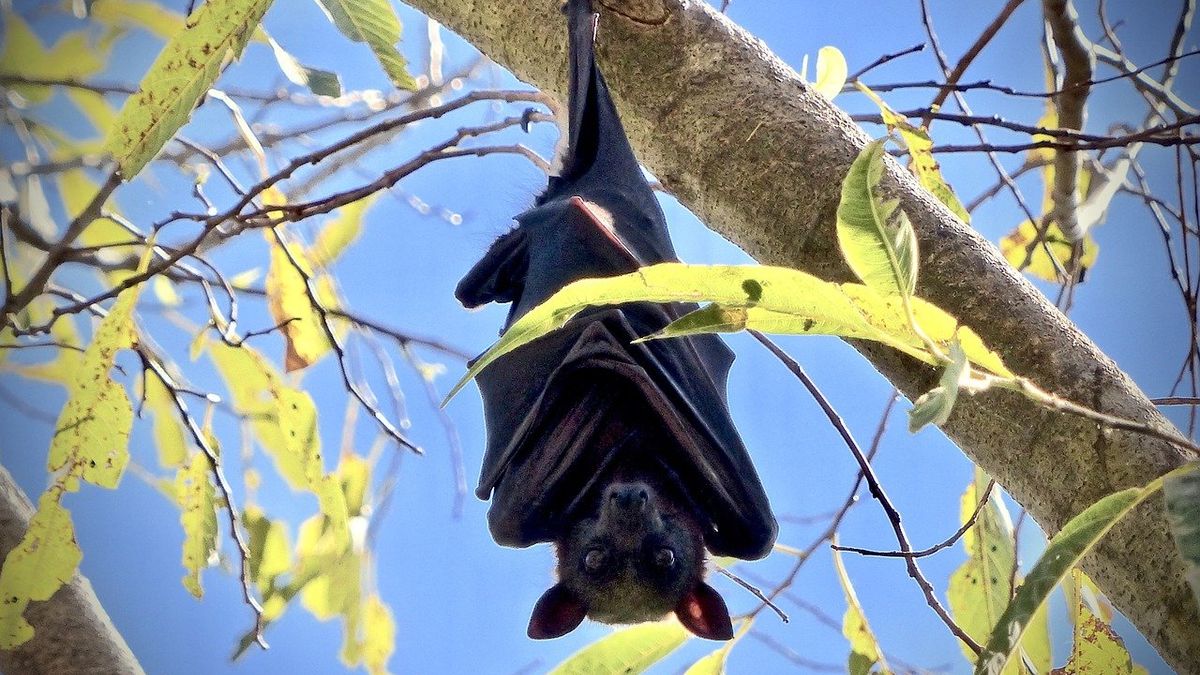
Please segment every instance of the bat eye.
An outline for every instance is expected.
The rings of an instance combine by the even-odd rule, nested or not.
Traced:
[[[657,566],[664,568],[669,568],[673,566],[675,562],[675,556],[673,551],[669,548],[661,548],[655,554],[654,561]]]
[[[607,557],[604,551],[600,549],[592,549],[585,553],[584,562],[585,569],[591,572],[595,572],[600,570],[606,561]]]

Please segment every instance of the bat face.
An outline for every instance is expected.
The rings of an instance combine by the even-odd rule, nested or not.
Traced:
[[[650,484],[640,481],[614,481],[604,490],[591,514],[577,520],[557,546],[559,582],[544,594],[533,611],[528,632],[535,639],[558,637],[574,629],[585,616],[604,623],[626,624],[660,619],[672,612],[695,634],[710,639],[731,639],[732,625],[722,598],[702,580],[705,549],[700,528],[694,515],[674,504]]]
[[[709,334],[635,344],[637,338],[654,333],[696,305],[634,303],[582,311],[561,329],[502,356],[479,374],[488,438],[477,496],[491,500],[487,524],[496,543],[517,548],[550,541],[556,547],[558,581],[537,600],[527,633],[538,640],[570,633],[586,616],[605,623],[637,623],[674,614],[693,634],[710,639],[731,639],[732,626],[724,600],[703,578],[707,553],[755,560],[769,553],[778,529],[761,483],[729,414],[724,391],[733,355],[719,338]],[[517,216],[517,227],[498,239],[459,284],[455,295],[469,308],[492,302],[512,303],[505,328],[574,280],[630,273],[641,266],[676,260],[663,213],[635,158],[592,51],[595,26],[589,0],[567,0],[570,65],[569,138],[560,176],[553,176],[531,210]]]

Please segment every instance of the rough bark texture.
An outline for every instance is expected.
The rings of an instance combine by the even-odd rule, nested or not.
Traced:
[[[697,0],[601,0],[600,58],[636,150],[663,184],[706,223],[764,263],[798,267],[832,280],[847,280],[850,275],[835,247],[834,220],[841,178],[868,137],[848,117],[802,83],[797,74],[761,42]],[[887,177],[918,230],[921,247],[921,295],[966,320],[1017,371],[1053,392],[1111,414],[1171,428],[1132,381],[1077,328],[1004,261],[996,249],[922,190],[906,171],[892,163]],[[1187,454],[1160,441],[1124,432],[1106,433],[1078,418],[1043,411],[1014,395],[995,393],[960,401],[945,431],[1052,533],[1085,507],[1114,490],[1141,485],[1188,460]],[[1200,618],[1166,525],[1161,499],[1152,500],[1116,527],[1084,565],[1108,596],[1179,672],[1200,672]],[[557,0],[407,0],[528,82],[560,96],[565,92],[565,34]],[[934,379],[931,370],[882,347],[854,345],[909,397],[922,393]]]
[[[58,675],[92,674],[101,675],[142,674],[143,670],[101,606],[88,580],[79,573],[46,602],[32,602],[25,613],[25,618],[35,629],[35,637],[14,651],[0,650],[0,672],[16,675],[35,674]],[[18,545],[34,512],[33,505],[5,469],[0,465],[0,560]]]

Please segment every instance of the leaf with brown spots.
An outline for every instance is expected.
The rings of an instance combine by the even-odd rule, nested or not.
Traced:
[[[238,58],[272,0],[208,0],[188,18],[185,29],[177,32],[159,54],[140,84],[138,92],[128,98],[109,133],[105,148],[117,159],[123,178],[129,180],[147,164],[189,119],[192,110],[219,75],[225,64]]]

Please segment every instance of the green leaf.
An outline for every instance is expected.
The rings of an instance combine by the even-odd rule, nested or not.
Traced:
[[[964,223],[970,224],[970,216],[942,174],[940,166],[933,153],[934,144],[925,127],[914,126],[908,119],[894,112],[884,100],[862,83],[856,83],[857,88],[874,101],[881,111],[882,118],[889,131],[894,130],[898,131],[908,150],[911,162],[911,168],[921,185],[940,201]]]
[[[14,12],[3,12],[5,27],[3,52],[0,52],[0,74],[15,75],[37,80],[81,80],[97,73],[104,67],[108,50],[90,46],[86,32],[80,31],[64,34],[52,48],[47,49],[32,29],[21,16]],[[11,88],[32,102],[40,103],[50,98],[51,88],[43,85],[6,84],[5,88]]]
[[[245,528],[249,536],[248,548],[250,552],[249,565],[250,579],[257,583],[260,590],[265,595],[275,578],[287,572],[292,567],[291,552],[287,526],[283,521],[269,519],[258,507],[247,507],[242,517]]]
[[[1200,604],[1200,462],[1192,462],[1192,470],[1172,476],[1164,482],[1164,491],[1170,526],[1182,558],[1186,565],[1186,576],[1198,604]]]
[[[716,304],[686,315],[649,338],[664,338],[708,332],[727,332],[751,328],[771,333],[831,335],[875,340],[931,364],[937,363],[908,322],[901,297],[884,297],[860,284],[834,284],[795,270],[766,266],[708,266],[662,263],[621,276],[583,280],[570,284],[516,321],[492,347],[475,361],[445,399],[450,400],[467,382],[496,359],[565,325],[571,318],[588,306],[642,301],[659,303],[709,301]],[[999,375],[1009,375],[998,355],[988,350],[978,337],[936,306],[913,297],[908,303],[926,335],[947,349],[956,336],[970,361]]]
[[[848,660],[848,674],[853,675],[868,675],[876,664],[880,664],[881,672],[889,672],[889,668],[876,638],[871,630],[843,563],[840,551],[834,548],[833,553],[835,568],[847,602],[847,609],[843,618],[843,634],[849,642],[851,650]]]
[[[62,470],[102,487],[116,488],[129,461],[128,442],[133,419],[131,403],[123,387],[109,377],[118,351],[132,347],[137,339],[132,314],[142,285],[138,285],[123,291],[97,329],[68,388],[69,398],[58,419],[48,458],[48,467],[51,472]],[[74,485],[68,481],[68,489],[74,489]]]
[[[1193,462],[1153,481],[1141,488],[1128,488],[1106,496],[1085,509],[1070,520],[1049,542],[1042,556],[1031,571],[994,627],[984,651],[976,665],[976,673],[989,675],[1004,672],[1014,657],[1034,614],[1043,608],[1051,592],[1078,563],[1120,519],[1160,489],[1166,479],[1194,470],[1197,463]]]
[[[195,452],[189,465],[178,470],[175,483],[177,498],[181,507],[180,519],[185,535],[182,558],[186,573],[182,579],[184,587],[196,598],[203,598],[203,588],[201,582],[201,573],[215,556],[217,529],[215,491],[210,477],[208,461],[203,453]]]
[[[956,340],[952,342],[949,354],[950,361],[943,370],[938,386],[918,398],[909,412],[909,432],[915,433],[928,424],[941,425],[948,420],[956,401],[960,385],[965,377],[969,376],[968,360],[960,342]]]
[[[30,601],[45,601],[50,599],[57,590],[72,579],[83,556],[76,542],[70,514],[60,503],[61,490],[51,488],[40,497],[37,510],[20,542],[7,554],[0,575],[0,649],[14,649],[34,637],[33,627],[23,618],[23,613]]]
[[[898,201],[882,197],[880,184],[884,170],[884,138],[869,143],[855,160],[843,182],[837,217],[837,236],[842,253],[852,270],[866,285],[883,295],[911,296],[915,288],[917,276],[918,253],[915,233],[907,216],[898,206]]]
[[[342,92],[340,77],[335,73],[307,66],[298,61],[295,57],[281,47],[276,40],[268,36],[267,39],[281,71],[289,80],[298,85],[307,87],[313,94],[334,97],[340,96]]]
[[[832,46],[824,46],[819,50],[816,63],[816,79],[813,86],[815,90],[827,99],[832,100],[842,89],[845,84],[848,74],[848,69],[846,59],[840,50]]]
[[[407,62],[395,46],[401,39],[401,24],[389,0],[317,0],[335,26],[347,37],[356,42],[367,43],[393,84],[400,89],[415,90],[417,85],[407,70]]]
[[[226,63],[238,58],[272,0],[207,0],[188,18],[187,27],[175,35],[159,54],[140,84],[138,92],[127,99],[109,135],[106,148],[117,159],[124,179],[130,180],[150,161],[187,121],[196,104],[215,81]]]
[[[677,621],[667,620],[660,622],[644,623],[618,630],[578,651],[550,671],[551,675],[582,675],[623,674],[635,675],[643,672],[681,646],[691,635]]]
[[[693,664],[685,671],[684,675],[724,675],[727,661],[730,649],[733,643],[731,642],[725,646],[710,653],[697,661]]]
[[[962,541],[969,559],[951,575],[947,590],[947,598],[954,621],[970,636],[978,642],[985,640],[1008,605],[1012,594],[1011,580],[1015,558],[1012,522],[997,489],[993,490],[987,503],[980,512],[973,527],[965,531]],[[1050,667],[1049,636],[1045,610],[1034,616],[1022,645],[1030,662],[1039,665],[1038,672],[1045,672]],[[988,476],[976,466],[973,480],[962,496],[960,504],[960,524],[966,524],[978,504],[988,483]],[[1015,661],[1005,670],[1006,675],[1023,675],[1019,662]],[[976,654],[960,642],[964,656],[974,664]]]

